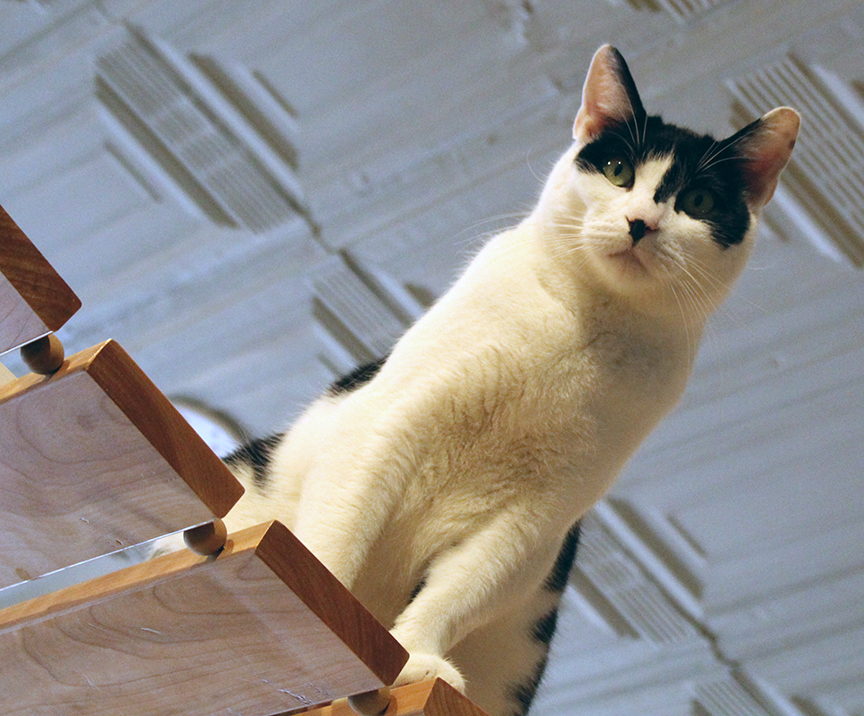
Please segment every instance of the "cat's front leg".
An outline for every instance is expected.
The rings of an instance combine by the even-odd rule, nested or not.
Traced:
[[[369,551],[389,519],[399,494],[400,474],[399,466],[391,459],[380,457],[373,461],[358,460],[353,464],[328,462],[312,471],[305,482],[294,530],[295,535],[347,588],[351,589],[368,556]]]
[[[519,514],[506,514],[498,517],[494,522],[437,557],[430,566],[424,586],[398,618],[391,633],[410,653],[409,660],[395,684],[400,685],[440,677],[461,691],[465,691],[465,683],[456,666],[446,659],[446,654],[465,636],[517,604],[543,580],[554,560],[556,547],[561,541],[554,538],[543,539],[532,524]]]
[[[389,505],[385,503],[382,495],[375,495],[373,491],[357,489],[356,491],[340,490],[343,499],[333,499],[325,508],[314,511],[304,508],[302,504],[294,532],[300,540],[345,587],[351,589],[376,538],[389,512]]]

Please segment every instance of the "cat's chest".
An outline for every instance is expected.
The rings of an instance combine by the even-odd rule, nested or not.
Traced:
[[[683,385],[681,375],[686,369],[681,356],[674,346],[664,340],[661,336],[649,338],[606,330],[601,330],[591,337],[584,349],[585,363],[591,366],[598,379],[598,398],[602,398],[603,392],[613,394],[623,392],[635,399],[658,400],[669,394],[676,394]]]
[[[549,436],[551,447],[569,455],[572,446],[585,445],[587,452],[596,456],[631,450],[678,401],[686,384],[689,367],[686,350],[681,350],[677,343],[661,333],[639,332],[607,320],[599,323],[588,322],[569,332],[547,333],[545,351],[537,346],[538,357],[525,373],[525,389],[520,415],[534,426],[534,434],[541,443]]]
[[[591,444],[594,450],[604,434],[629,442],[629,434],[640,436],[676,403],[686,382],[687,368],[677,351],[661,337],[634,335],[607,325],[601,330],[583,331],[580,326],[548,325],[527,341],[524,332],[519,343],[502,342],[486,349],[485,354],[474,358],[459,385],[445,385],[448,420],[455,414],[461,418],[454,423],[456,435],[467,441],[501,441],[501,445],[524,446],[526,454],[567,453],[570,445]],[[449,411],[453,405],[460,406],[454,413]]]
[[[569,396],[578,401],[601,405],[607,400],[619,400],[623,395],[636,404],[643,402],[662,403],[676,399],[685,384],[689,368],[688,350],[676,337],[631,315],[621,316],[618,312],[594,308],[570,318],[550,318],[534,338],[532,350],[537,354],[536,364],[527,372],[530,380],[554,380],[561,386],[561,396]]]

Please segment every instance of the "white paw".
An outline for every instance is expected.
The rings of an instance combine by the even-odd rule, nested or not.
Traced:
[[[465,693],[465,681],[457,669],[446,660],[436,655],[412,653],[407,663],[399,675],[394,686],[398,686],[441,678],[462,693]]]
[[[150,548],[146,559],[152,559],[163,556],[170,553],[185,549],[186,547],[182,532],[159,538],[150,543]]]

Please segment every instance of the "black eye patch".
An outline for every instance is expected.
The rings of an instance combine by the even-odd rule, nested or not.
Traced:
[[[714,241],[725,248],[741,243],[750,224],[749,212],[744,199],[745,185],[742,178],[740,161],[727,146],[706,135],[699,135],[691,131],[663,122],[660,116],[644,116],[640,119],[613,125],[579,151],[574,162],[582,171],[601,173],[611,157],[626,158],[635,168],[637,177],[641,165],[650,160],[671,156],[673,161],[655,192],[654,202],[661,203],[675,199],[675,210],[680,213],[683,209],[681,199],[695,189],[711,192],[714,201],[712,211],[698,218],[710,227]]]

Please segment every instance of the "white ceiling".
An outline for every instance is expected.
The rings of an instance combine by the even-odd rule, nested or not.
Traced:
[[[726,132],[779,102],[801,108],[806,129],[749,269],[709,333],[684,404],[650,438],[588,525],[550,669],[535,714],[864,716],[864,419],[864,282],[857,266],[864,263],[864,3],[838,0],[444,0],[414,4],[392,0],[184,0],[0,0],[0,202],[81,297],[84,306],[60,335],[70,353],[110,337],[118,340],[167,394],[200,400],[232,416],[253,434],[277,429],[341,369],[381,350],[449,284],[484,235],[513,221],[530,206],[551,161],[566,145],[588,61],[598,45],[610,40],[625,53],[649,110],[704,131]]]

